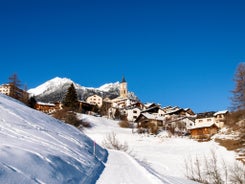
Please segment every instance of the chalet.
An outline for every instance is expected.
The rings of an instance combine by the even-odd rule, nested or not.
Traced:
[[[224,111],[219,111],[215,113],[214,114],[215,119],[216,123],[219,127],[220,128],[222,128],[224,125],[226,121],[227,116],[229,112],[228,110],[222,110]]]
[[[197,114],[197,116],[195,120],[195,125],[200,125],[210,123],[216,123],[216,120],[214,116],[215,112],[213,111],[209,111],[211,112],[206,112]]]
[[[103,103],[103,101],[102,97],[101,97],[97,95],[91,95],[93,96],[89,96],[86,100],[87,103],[93,104],[99,106],[97,107],[101,107]]]
[[[142,111],[142,113],[146,113],[153,114],[160,116],[164,116],[165,113],[160,106],[161,105],[154,104],[154,103],[150,105],[145,105],[145,107],[148,107],[146,109]]]
[[[48,114],[51,113],[55,112],[57,110],[62,108],[61,105],[62,104],[58,102],[54,103],[50,103],[38,102],[36,103],[34,108],[37,110]]]
[[[143,129],[149,131],[151,133],[157,133],[157,131],[159,128],[164,126],[165,118],[157,115],[150,114],[146,112],[145,113],[141,113],[135,121],[137,123],[137,127],[140,129]]]
[[[97,105],[93,104],[83,101],[78,101],[79,103],[79,111],[86,114],[90,114],[93,110],[94,112],[94,110],[96,106]]]
[[[201,123],[196,125],[193,127],[189,128],[190,134],[191,134],[191,138],[196,139],[209,139],[210,137],[218,132],[219,128],[216,124],[217,123],[211,122],[204,122],[206,123]]]

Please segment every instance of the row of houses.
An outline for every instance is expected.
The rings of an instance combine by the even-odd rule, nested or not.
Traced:
[[[107,113],[106,117],[112,119],[116,119],[116,112],[119,112],[141,132],[145,132],[156,133],[162,130],[166,130],[183,135],[189,132],[192,138],[203,138],[215,134],[218,130],[224,126],[227,116],[229,112],[227,110],[223,111],[215,112],[209,112],[196,114],[189,108],[172,107],[172,106],[161,107],[161,105],[154,103],[148,103],[144,104],[134,99],[129,99],[128,94],[127,83],[124,77],[120,83],[120,93],[118,97],[113,99],[106,98],[104,99],[98,95],[94,95],[90,96],[84,101],[79,101],[80,112],[92,112],[96,105],[100,109],[105,102],[108,105],[106,109]],[[34,108],[45,113],[49,114],[63,108],[60,102],[53,103],[49,103],[37,102]],[[11,86],[6,85],[2,85],[0,88],[0,92],[8,95],[11,91]]]

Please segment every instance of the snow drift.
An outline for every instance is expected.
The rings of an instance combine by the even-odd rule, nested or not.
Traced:
[[[0,93],[0,183],[50,183],[54,184],[67,183],[96,183],[96,182],[104,168],[103,161],[106,161],[108,154],[106,150],[98,146],[96,148],[96,158],[93,154],[93,141],[74,127],[65,124],[45,114],[29,108],[17,101]]]

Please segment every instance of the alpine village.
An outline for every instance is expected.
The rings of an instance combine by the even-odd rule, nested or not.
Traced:
[[[245,143],[244,134],[245,120],[241,118],[243,113],[239,111],[233,112],[223,109],[219,111],[215,111],[196,113],[189,107],[167,106],[162,106],[156,102],[148,103],[144,103],[134,95],[134,93],[128,91],[128,83],[123,75],[121,81],[116,83],[106,92],[90,89],[89,92],[80,92],[79,85],[70,80],[57,77],[51,80],[65,81],[62,87],[63,91],[61,93],[59,89],[54,89],[52,94],[59,91],[58,95],[45,95],[45,90],[40,94],[36,96],[32,93],[32,90],[21,89],[20,80],[16,73],[9,77],[9,83],[0,85],[0,93],[7,95],[24,103],[30,107],[73,125],[80,129],[90,127],[89,123],[76,119],[76,113],[80,113],[87,114],[98,117],[103,117],[109,119],[118,120],[120,127],[125,128],[131,128],[133,133],[155,135],[159,134],[163,131],[167,132],[168,137],[176,136],[185,137],[199,141],[209,141],[215,135],[225,128],[228,129],[231,134],[237,131],[241,132],[239,140],[230,140],[224,141],[220,139],[215,140],[228,149],[240,152],[240,160],[245,163],[245,152],[243,148]],[[57,81],[53,81],[53,83],[57,83]],[[234,121],[237,122],[234,126]]]

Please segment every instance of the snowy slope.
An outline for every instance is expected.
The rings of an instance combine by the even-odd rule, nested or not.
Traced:
[[[118,122],[100,117],[96,117],[85,115],[80,115],[80,119],[84,119],[92,124],[93,128],[86,130],[85,132],[88,136],[97,141],[98,144],[102,144],[102,143],[108,133],[114,132],[122,143],[127,142],[127,143],[132,151],[134,156],[141,165],[150,173],[159,179],[162,183],[173,184],[190,184],[195,182],[186,179],[185,172],[185,160],[189,160],[193,159],[197,156],[200,156],[200,158],[207,157],[207,158],[211,157],[211,151],[215,151],[219,157],[219,163],[220,168],[224,167],[223,165],[224,161],[228,166],[232,166],[235,161],[235,153],[231,151],[227,151],[225,148],[220,146],[216,143],[212,141],[206,142],[201,143],[187,138],[170,138],[163,136],[165,135],[156,136],[133,134],[131,129],[123,129],[118,126]],[[107,183],[107,181],[113,181],[114,177],[106,170],[111,168],[111,165],[105,167],[102,177],[99,178],[98,183]],[[128,169],[128,175],[131,176],[132,170]],[[110,153],[109,155],[108,161],[110,161]],[[133,184],[139,182],[130,182]]]
[[[4,95],[0,94],[0,183],[50,183],[54,184],[69,183],[95,183],[104,168],[102,161],[106,161],[108,155],[107,151],[97,146],[96,158],[93,154],[93,141],[75,128],[65,124],[47,115],[29,108],[18,102]]]

